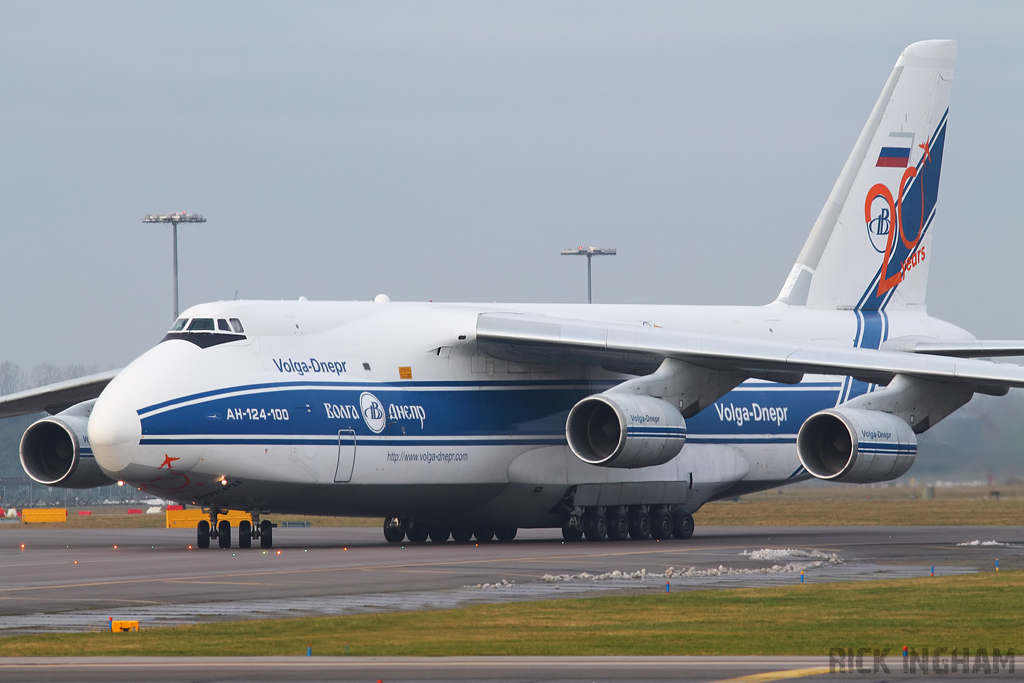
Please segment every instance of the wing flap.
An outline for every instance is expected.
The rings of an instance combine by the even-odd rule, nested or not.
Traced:
[[[966,358],[986,358],[1024,356],[1024,341],[1014,340],[981,340],[949,341],[930,340],[916,342],[910,350],[915,353],[921,354],[938,355]]]

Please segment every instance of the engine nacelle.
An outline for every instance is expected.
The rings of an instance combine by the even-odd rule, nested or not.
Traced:
[[[20,458],[23,469],[35,482],[59,488],[90,488],[114,483],[100,469],[92,455],[87,433],[88,419],[95,401],[91,400],[74,406],[54,416],[41,419],[30,426],[23,435],[20,446]]]
[[[650,396],[608,393],[587,397],[575,405],[569,414],[566,425],[566,432],[569,445],[574,454],[586,463],[608,467],[637,468],[663,464],[673,459],[681,450],[685,442],[686,430],[684,418],[670,403]]]
[[[917,439],[910,425],[900,418],[885,412],[850,408],[835,408],[819,412],[808,418],[800,428],[797,439],[798,458],[807,472],[820,479],[848,483],[872,483],[896,479],[908,471],[915,461],[917,450]]]

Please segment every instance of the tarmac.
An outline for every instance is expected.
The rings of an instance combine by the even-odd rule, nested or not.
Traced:
[[[0,540],[0,635],[55,631],[86,631],[106,629],[109,619],[138,619],[146,627],[213,621],[449,608],[468,604],[578,597],[584,595],[665,591],[692,590],[790,584],[803,580],[808,583],[922,576],[994,570],[997,557],[1002,569],[1024,567],[1024,529],[1017,527],[702,527],[688,541],[563,543],[557,530],[525,530],[511,543],[387,544],[377,528],[278,528],[273,549],[194,549],[194,531],[169,529],[72,530],[49,528],[2,529]]]
[[[326,681],[375,681],[390,683],[433,681],[496,681],[524,683],[538,681],[577,683],[602,681],[628,683],[658,680],[731,683],[787,680],[844,681],[854,680],[881,681],[929,680],[918,668],[915,673],[905,673],[898,657],[882,660],[888,673],[870,661],[863,662],[861,671],[841,670],[837,664],[820,657],[446,657],[442,658],[280,657],[167,658],[122,657],[81,658],[6,658],[0,662],[0,680],[25,682],[63,680],[104,683],[111,681],[143,681],[158,683],[241,681],[271,682]],[[950,671],[940,676],[943,682],[1022,677],[1015,668],[1004,666],[994,673]]]

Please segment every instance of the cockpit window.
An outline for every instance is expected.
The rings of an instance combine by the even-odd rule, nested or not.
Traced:
[[[203,349],[224,344],[246,340],[241,323],[237,318],[190,318],[184,317],[176,320],[172,328],[161,341],[179,340],[189,342]]]

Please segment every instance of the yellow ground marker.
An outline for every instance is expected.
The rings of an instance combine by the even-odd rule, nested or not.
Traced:
[[[811,667],[806,668],[769,672],[715,681],[712,683],[757,683],[771,681],[778,681],[824,674],[828,674],[830,671],[829,667]]]

